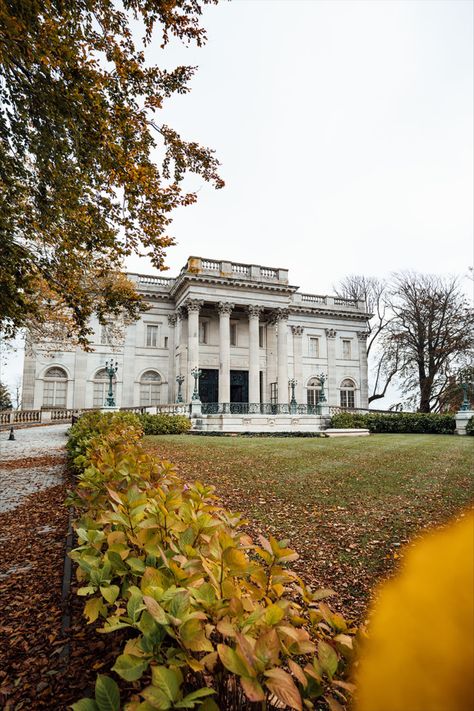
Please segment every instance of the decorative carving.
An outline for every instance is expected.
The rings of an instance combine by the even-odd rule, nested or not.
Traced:
[[[189,299],[184,303],[184,307],[187,309],[188,313],[195,312],[199,313],[199,312],[202,307],[204,302],[202,300],[194,299]]]
[[[270,316],[270,323],[275,324],[276,324],[281,321],[287,320],[289,317],[289,309],[279,308],[274,310]]]
[[[293,336],[302,336],[304,332],[304,327],[302,326],[291,326],[291,329]]]
[[[220,315],[230,315],[233,310],[236,306],[232,303],[228,302],[219,302],[217,305],[217,309]]]
[[[326,337],[329,339],[335,339],[337,334],[337,331],[334,329],[325,329]]]
[[[363,341],[367,339],[369,335],[369,333],[365,331],[359,331],[358,333],[357,331],[357,336],[360,341]]]
[[[249,305],[248,304],[247,309],[249,316],[249,318],[259,318],[261,314],[264,310],[264,307],[259,305]]]
[[[169,314],[167,318],[168,318],[168,323],[170,327],[174,327],[176,325],[178,316],[177,314]]]

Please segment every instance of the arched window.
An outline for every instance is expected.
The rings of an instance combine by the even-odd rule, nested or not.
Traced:
[[[108,391],[109,381],[105,368],[102,368],[95,374],[93,382],[93,408],[102,408],[104,407]],[[115,398],[116,395],[116,378],[114,377],[112,383],[112,387]]]
[[[340,389],[340,403],[341,407],[350,408],[355,408],[355,391],[356,387],[354,382],[350,379],[344,379],[341,384]]]
[[[57,367],[51,367],[46,372],[44,377],[43,406],[56,407],[66,407],[67,386],[67,373],[63,368]]]
[[[150,406],[160,404],[160,398],[161,376],[156,371],[148,370],[140,377],[140,406]]]
[[[307,386],[307,405],[310,407],[316,407],[319,403],[321,392],[321,383],[319,378],[313,377],[308,381]]]

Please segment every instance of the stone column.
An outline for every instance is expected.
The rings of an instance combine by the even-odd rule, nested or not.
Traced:
[[[339,405],[340,403],[338,395],[336,365],[336,340],[337,332],[333,329],[326,329],[327,363],[327,398],[329,406]]]
[[[359,404],[356,400],[355,407],[368,408],[368,370],[367,347],[367,341],[368,333],[364,331],[357,333],[358,338],[360,374],[359,378],[360,384],[360,393]]]
[[[170,314],[168,317],[169,332],[168,343],[169,354],[168,363],[168,386],[167,403],[173,403],[175,400],[176,384],[175,379],[176,375],[175,368],[175,352],[176,334],[177,314]]]
[[[288,357],[287,334],[287,329],[288,311],[285,309],[279,309],[277,312],[277,322],[278,326],[277,341],[277,354],[278,368],[277,372],[278,394],[278,404],[289,405],[288,392]]]
[[[304,327],[300,326],[292,326],[291,329],[293,336],[293,352],[294,378],[298,381],[295,390],[295,396],[298,404],[307,404],[304,400],[304,387],[305,383],[303,381],[303,366],[302,339],[304,331]]]
[[[191,374],[192,369],[199,367],[199,315],[203,302],[195,299],[189,299],[184,305],[188,312],[188,372],[186,373],[187,381],[187,401],[191,402],[194,386],[194,380]]]
[[[257,305],[248,305],[249,323],[249,403],[260,403],[260,361],[259,338],[259,317],[264,308]]]
[[[219,315],[219,382],[218,386],[219,392],[219,403],[230,403],[230,314],[234,308],[234,304],[227,302],[219,302],[217,308]]]

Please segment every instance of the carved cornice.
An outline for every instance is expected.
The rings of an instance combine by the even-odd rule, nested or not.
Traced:
[[[261,313],[264,311],[264,307],[259,305],[249,305],[248,304],[247,309],[249,316],[249,318],[260,318]]]
[[[186,310],[187,308],[188,313],[195,312],[199,313],[204,303],[202,300],[194,299],[187,299],[183,305]]]
[[[235,278],[228,278],[220,276],[214,276],[201,274],[197,275],[187,273],[179,275],[168,293],[168,294],[177,299],[187,283],[196,283],[214,285],[222,285],[237,288],[249,289],[261,291],[282,292],[288,295],[295,293],[299,287],[287,284],[267,282],[261,282],[250,280],[243,280]]]
[[[302,326],[291,326],[291,329],[293,336],[302,336],[304,332],[304,327]]]
[[[337,331],[334,329],[325,329],[326,337],[329,339],[335,339],[337,334]]]
[[[235,306],[233,303],[227,302],[219,302],[217,305],[217,310],[219,314],[224,315],[230,315],[233,310],[234,310]]]

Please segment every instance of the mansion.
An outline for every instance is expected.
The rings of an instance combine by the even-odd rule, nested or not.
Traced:
[[[366,345],[368,314],[363,303],[340,297],[300,293],[299,287],[289,284],[288,270],[191,256],[176,278],[128,274],[149,307],[139,320],[129,325],[95,323],[91,353],[80,349],[52,350],[52,344],[28,342],[26,349],[23,382],[23,409],[58,408],[78,409],[103,407],[109,385],[104,366],[111,358],[117,366],[114,388],[117,407],[157,406],[181,400],[191,402],[195,383],[191,370],[200,369],[199,394],[203,405],[235,403],[288,405],[293,395],[299,405],[317,405],[323,386],[327,404],[361,408],[368,407]]]

